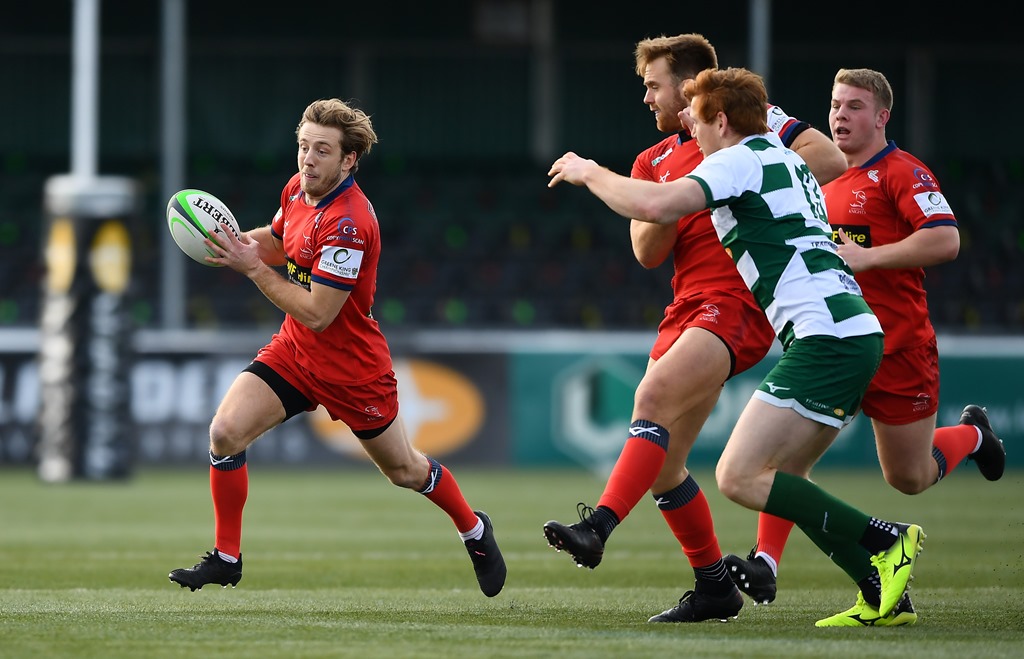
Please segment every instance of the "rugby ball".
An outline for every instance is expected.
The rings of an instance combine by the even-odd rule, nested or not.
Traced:
[[[242,237],[238,223],[226,205],[216,197],[204,191],[195,189],[184,189],[171,196],[166,207],[166,214],[169,230],[174,241],[184,253],[198,263],[212,267],[222,267],[205,261],[206,256],[216,256],[203,243],[207,237],[216,242],[218,234],[223,235],[228,229],[238,238]]]

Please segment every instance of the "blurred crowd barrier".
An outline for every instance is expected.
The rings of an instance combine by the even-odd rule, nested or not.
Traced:
[[[643,374],[652,338],[650,332],[433,330],[396,334],[393,344],[405,428],[416,448],[454,464],[529,467],[581,467],[605,475],[618,457],[630,422],[634,391]],[[128,468],[119,475],[128,476],[134,467],[156,466],[201,468],[208,463],[208,424],[224,391],[269,337],[269,332],[194,331],[170,332],[144,330],[135,335],[128,379],[127,433]],[[942,390],[938,425],[955,425],[965,404],[984,404],[994,427],[1009,448],[1024,441],[1024,393],[1017,384],[1024,365],[1024,338],[940,338]],[[36,464],[41,404],[40,370],[34,330],[0,332],[0,466],[30,466]],[[359,442],[345,425],[320,410],[294,418],[268,433],[249,448],[249,462],[286,466],[325,466],[365,461]],[[714,466],[745,403],[778,356],[777,350],[755,368],[729,380],[691,455],[691,466]],[[878,468],[870,422],[861,416],[845,429],[821,462],[822,466]],[[76,442],[85,445],[91,439],[85,423],[76,429]],[[1024,466],[1024,453],[1008,451],[1009,464]],[[981,476],[970,466],[970,478]]]

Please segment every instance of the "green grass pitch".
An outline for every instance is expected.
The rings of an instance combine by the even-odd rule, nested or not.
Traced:
[[[190,471],[143,470],[128,482],[46,485],[29,470],[0,470],[0,658],[17,657],[290,657],[745,657],[1021,657],[1024,649],[1024,471],[1009,471],[999,483],[986,483],[971,465],[962,466],[942,484],[915,498],[895,493],[875,470],[818,472],[816,482],[868,513],[921,524],[928,535],[911,590],[921,622],[905,628],[815,629],[815,619],[849,608],[856,588],[796,530],[782,560],[779,600],[769,606],[745,605],[737,621],[674,625],[649,625],[646,618],[671,606],[693,583],[692,571],[648,496],[610,539],[603,563],[594,571],[579,569],[547,546],[540,528],[547,519],[574,522],[576,501],[595,503],[604,481],[590,474],[574,471],[453,469],[471,505],[490,513],[510,571],[504,592],[490,600],[478,592],[469,560],[447,516],[416,494],[393,487],[369,465],[326,471],[291,471],[252,466],[243,540],[244,578],[236,589],[209,586],[194,593],[167,581],[169,569],[192,565],[212,544],[212,510],[205,466]],[[745,554],[753,542],[757,517],[720,497],[710,472],[695,473],[710,500],[723,551]]]

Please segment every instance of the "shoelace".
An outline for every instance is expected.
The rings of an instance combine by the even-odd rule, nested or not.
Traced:
[[[593,508],[589,506],[582,502],[577,503],[577,510],[579,517],[580,521],[589,525],[588,518],[592,516],[595,512]]]
[[[692,590],[687,590],[682,596],[679,600],[679,604],[682,605],[685,601],[690,599],[696,592]]]

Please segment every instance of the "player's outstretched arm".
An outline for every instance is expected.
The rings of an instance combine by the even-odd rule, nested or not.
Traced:
[[[553,163],[548,173],[552,177],[548,185],[552,187],[562,181],[581,186],[585,186],[615,212],[627,218],[662,224],[675,223],[680,217],[707,207],[703,191],[699,184],[689,179],[682,179],[663,184],[633,179],[619,175],[599,165],[595,161],[585,159],[569,151]]]

